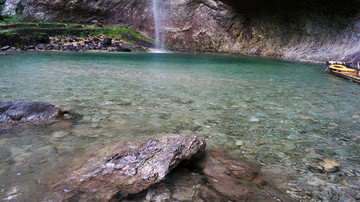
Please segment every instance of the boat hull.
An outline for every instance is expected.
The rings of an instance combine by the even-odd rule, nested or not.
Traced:
[[[356,70],[349,68],[345,67],[347,66],[334,64],[332,65],[330,65],[329,68],[330,71],[343,72],[348,72],[352,73],[357,71]]]

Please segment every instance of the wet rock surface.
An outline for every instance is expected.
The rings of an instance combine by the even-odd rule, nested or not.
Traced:
[[[142,144],[128,143],[119,142],[108,145],[102,149],[93,157],[79,164],[80,166],[71,171],[70,176],[54,186],[54,191],[57,193],[54,200],[86,200],[107,201],[115,197],[120,199],[130,194],[138,193],[163,180],[168,173],[180,163],[196,157],[203,153],[205,148],[205,139],[196,136],[192,137],[185,135],[170,134],[158,139],[151,139]]]
[[[207,150],[205,157],[196,163],[197,166],[206,177],[207,181],[211,187],[219,193],[229,201],[275,201],[279,200],[284,201],[291,200],[273,187],[267,186],[267,182],[262,179],[259,174],[259,171],[255,170],[249,163],[235,161],[214,150]]]
[[[50,122],[60,120],[64,120],[70,112],[66,110],[61,109],[51,104],[44,102],[17,101],[15,102],[0,102],[0,132],[8,130],[12,128],[13,126],[21,124],[37,124],[46,122]]]
[[[338,172],[341,166],[338,162],[333,159],[329,158],[320,159],[316,158],[311,158],[313,159],[303,159],[304,163],[304,165],[306,165],[309,170],[315,173],[323,173],[325,172],[330,173]]]
[[[291,201],[293,200],[278,190],[272,185],[262,179],[263,177],[256,168],[256,165],[252,165],[248,162],[244,161],[235,161],[225,155],[221,152],[211,149],[207,149],[202,157],[193,161],[189,164],[180,166],[173,171],[161,182],[152,186],[148,189],[138,194],[128,196],[122,201]]]
[[[99,149],[90,148],[88,153],[73,161],[67,169],[64,179],[52,186],[51,190],[42,195],[42,199],[58,201],[78,200],[113,201],[231,201],[292,201],[292,199],[281,191],[260,172],[260,167],[245,160],[236,161],[227,156],[223,152],[213,149],[205,149],[205,140],[196,136],[192,137],[186,135],[168,134],[160,138],[149,140],[143,143],[117,142],[96,146]]]
[[[324,160],[320,162],[320,164],[326,172],[330,172],[329,173],[338,171],[340,168],[340,164],[333,159],[327,158],[324,159]]]

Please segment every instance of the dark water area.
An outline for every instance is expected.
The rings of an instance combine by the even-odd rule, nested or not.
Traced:
[[[245,158],[262,166],[277,166],[289,175],[288,181],[279,187],[296,199],[300,199],[304,193],[309,193],[305,200],[339,200],[350,201],[360,197],[359,189],[360,157],[360,85],[323,72],[326,66],[268,59],[234,56],[180,54],[109,53],[21,53],[12,55],[0,55],[0,101],[26,100],[31,101],[44,101],[79,113],[83,117],[70,127],[51,129],[46,127],[12,130],[0,135],[0,201],[23,200],[42,189],[41,179],[55,180],[66,162],[73,160],[86,148],[94,144],[103,143],[117,140],[138,142],[153,137],[160,137],[168,133],[179,133],[204,137],[209,146],[222,149],[234,158]],[[325,158],[335,159],[341,166],[340,170],[334,173],[320,173],[309,169]]]

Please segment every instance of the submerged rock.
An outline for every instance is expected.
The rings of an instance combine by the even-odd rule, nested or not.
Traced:
[[[128,196],[124,201],[130,202],[135,201],[220,201],[224,202],[231,201],[291,201],[292,199],[287,196],[276,188],[271,181],[264,181],[265,175],[259,172],[256,166],[244,161],[235,161],[226,156],[221,152],[211,149],[207,149],[202,157],[190,162],[189,164],[184,164],[173,170],[163,181],[152,186],[148,189],[140,193]]]
[[[16,101],[18,102],[0,102],[0,123],[9,122],[33,122],[46,120],[51,119],[63,118],[65,113],[66,115],[70,111],[58,108],[51,104],[43,102]]]
[[[287,201],[291,200],[274,187],[268,186],[266,181],[261,178],[258,171],[253,168],[249,163],[235,161],[216,151],[207,149],[205,157],[200,160],[197,164],[198,169],[205,175],[210,186],[223,196],[224,201]]]
[[[288,187],[289,179],[289,175],[286,171],[285,168],[277,165],[269,165],[271,166],[266,166],[262,167],[260,171],[263,176],[270,181],[278,188],[282,190],[286,190]]]
[[[329,158],[326,158],[318,164],[321,166],[322,166],[325,171],[331,173],[331,172],[335,172],[339,170],[340,166],[341,165],[334,160]]]
[[[66,119],[66,118],[70,111],[61,109],[51,104],[44,102],[15,101],[17,102],[0,102],[0,131],[9,129],[15,125],[29,123],[34,124]]]
[[[323,172],[331,173],[339,171],[340,167],[341,167],[339,163],[334,160],[330,158],[324,158],[322,161],[321,158],[313,158],[311,159],[303,159],[304,165],[306,165],[308,169],[312,172],[317,173],[325,173]]]
[[[116,198],[123,198],[130,194],[138,193],[163,180],[168,173],[180,163],[198,156],[203,153],[206,144],[204,139],[196,136],[192,137],[185,135],[170,134],[158,139],[151,139],[140,145],[135,143],[120,143],[122,142],[112,143],[104,147],[89,159],[84,162],[78,162],[80,166],[75,166],[69,177],[54,186],[55,196],[54,200],[84,200],[107,201],[116,196]]]

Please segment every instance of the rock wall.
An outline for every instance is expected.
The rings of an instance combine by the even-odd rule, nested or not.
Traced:
[[[5,6],[3,12],[4,14],[11,15],[15,15],[17,10],[18,5],[20,1],[21,0],[7,0],[5,4]]]
[[[343,1],[337,0],[332,1],[320,0],[289,1],[285,0],[256,0],[252,1],[234,0],[157,0],[160,5],[160,10],[165,18],[161,23],[165,24],[166,30],[166,43],[170,48],[206,52],[226,52],[283,58],[304,61],[323,61],[327,59],[340,59],[346,56],[356,54],[360,47],[360,19],[359,12],[360,2],[356,0]],[[22,14],[23,18],[32,19],[88,22],[94,20],[102,21],[103,23],[125,25],[135,27],[145,35],[154,39],[154,29],[152,1],[148,0],[66,0],[60,1],[40,0],[21,0],[24,7]]]

